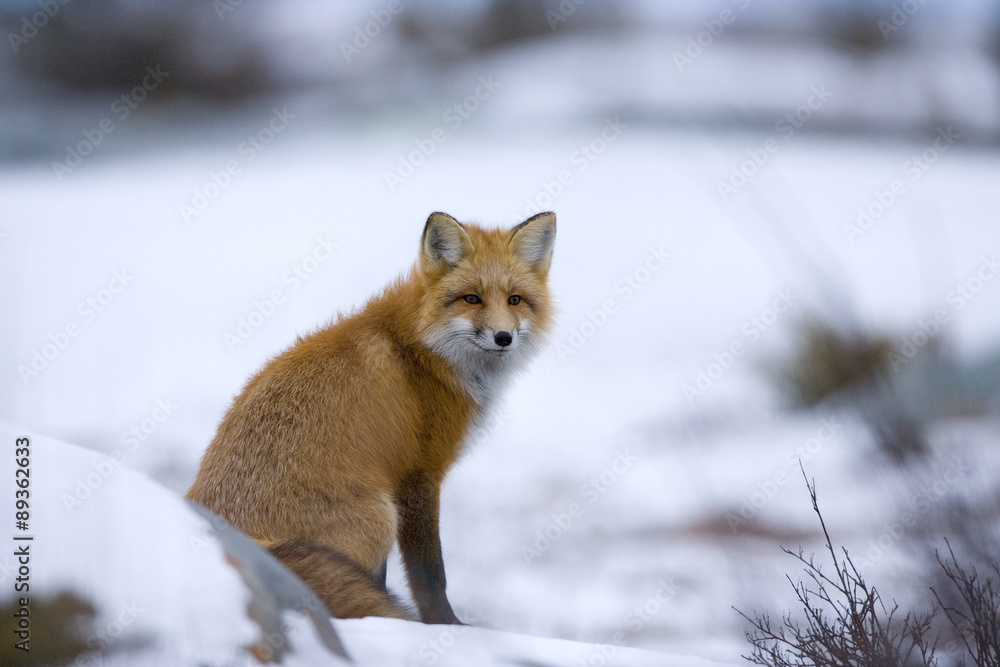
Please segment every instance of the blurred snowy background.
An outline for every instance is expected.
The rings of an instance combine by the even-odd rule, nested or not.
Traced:
[[[997,557],[1000,454],[1000,4],[991,0],[724,0],[716,1],[451,0],[427,6],[406,0],[327,4],[302,0],[126,1],[9,0],[1,5],[0,90],[0,421],[29,434],[49,436],[113,455],[179,494],[186,490],[224,409],[252,373],[296,338],[358,304],[413,262],[426,215],[440,209],[462,219],[507,226],[541,210],[556,210],[560,224],[552,280],[561,315],[549,349],[515,390],[444,486],[442,527],[451,601],[474,624],[519,633],[630,646],[735,663],[747,652],[741,611],[789,611],[794,597],[783,575],[799,571],[779,547],[820,547],[798,461],[814,479],[833,538],[851,551],[886,598],[919,605],[933,581],[926,562],[947,535],[972,557]],[[392,562],[389,585],[402,591],[401,568]],[[79,557],[54,534],[47,546]]]

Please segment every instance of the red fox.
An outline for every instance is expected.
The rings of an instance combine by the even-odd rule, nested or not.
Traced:
[[[554,213],[538,214],[509,230],[489,230],[434,212],[426,221],[416,266],[369,301],[364,308],[302,339],[271,361],[249,381],[228,410],[206,452],[188,498],[225,518],[271,551],[316,591],[334,617],[351,618],[373,615],[409,619],[411,615],[385,588],[387,556],[397,539],[420,620],[426,623],[459,623],[448,600],[439,533],[439,497],[442,480],[459,455],[472,426],[483,417],[509,380],[539,348],[551,326],[552,310],[547,283],[556,230]]]

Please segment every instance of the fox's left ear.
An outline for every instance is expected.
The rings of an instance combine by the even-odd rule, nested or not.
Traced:
[[[552,212],[545,212],[534,216],[512,229],[511,243],[518,256],[527,263],[538,273],[545,274],[549,269],[551,262],[556,230],[556,215]]]

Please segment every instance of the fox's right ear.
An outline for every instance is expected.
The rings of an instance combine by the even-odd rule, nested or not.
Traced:
[[[423,269],[447,270],[457,265],[460,261],[472,248],[472,242],[463,226],[451,216],[440,212],[434,212],[428,218],[422,237],[422,250],[421,254]]]

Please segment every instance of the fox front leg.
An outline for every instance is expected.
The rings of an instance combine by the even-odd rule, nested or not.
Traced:
[[[430,624],[460,624],[451,607],[446,595],[446,581],[439,534],[439,511],[440,483],[416,472],[404,481],[399,496],[401,515],[399,541],[400,549],[410,585],[422,622]]]

